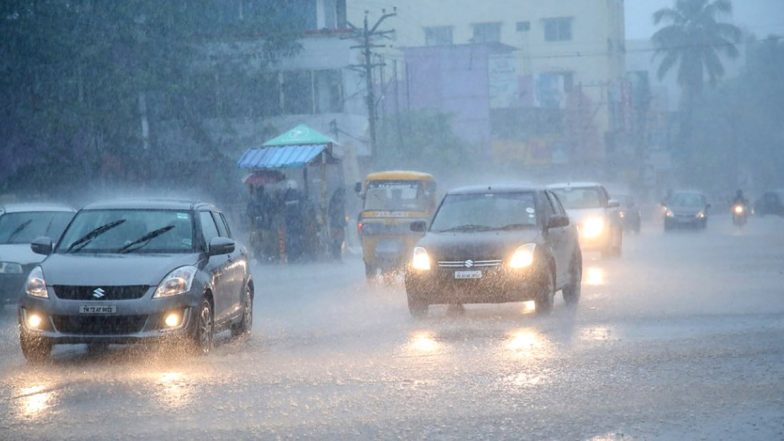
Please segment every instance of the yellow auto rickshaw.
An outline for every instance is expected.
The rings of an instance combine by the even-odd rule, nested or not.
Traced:
[[[436,183],[433,176],[426,173],[411,171],[384,171],[369,174],[362,184],[358,182],[355,189],[363,201],[357,224],[359,236],[362,244],[363,257],[367,277],[375,277],[379,272],[384,273],[393,272],[403,268],[416,243],[423,234],[411,231],[411,223],[417,221],[429,222],[436,207]]]

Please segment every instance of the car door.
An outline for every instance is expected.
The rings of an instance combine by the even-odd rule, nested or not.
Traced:
[[[225,276],[225,281],[227,300],[227,315],[234,316],[240,313],[242,302],[242,295],[247,267],[247,261],[240,246],[236,246],[233,252],[229,254]],[[223,214],[219,212],[213,211],[212,216],[217,226],[220,237],[232,239],[230,230]]]
[[[547,231],[551,242],[552,252],[556,262],[556,267],[557,283],[559,287],[568,276],[568,267],[570,262],[571,254],[569,244],[569,226],[552,228]],[[544,192],[547,205],[547,211],[550,216],[568,216],[556,196],[549,190]]]
[[[207,267],[212,278],[214,307],[214,317],[216,322],[220,322],[226,319],[230,302],[229,298],[230,294],[228,287],[230,277],[228,273],[229,259],[229,255],[216,255],[214,256],[209,256]],[[198,212],[200,227],[205,244],[205,250],[207,250],[209,242],[215,237],[219,237],[219,233],[216,224],[210,211],[205,210]]]

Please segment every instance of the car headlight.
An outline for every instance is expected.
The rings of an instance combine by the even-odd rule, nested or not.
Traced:
[[[186,293],[190,291],[194,277],[197,271],[197,268],[193,266],[183,266],[172,271],[161,281],[154,294],[153,298],[169,297]]]
[[[413,256],[411,264],[412,268],[419,271],[429,271],[431,268],[431,261],[430,257],[425,248],[421,247],[415,247],[413,251]]]
[[[509,267],[515,269],[521,269],[530,267],[534,261],[534,255],[536,244],[531,243],[520,246],[516,249],[511,258],[509,262]]]
[[[41,266],[36,266],[30,273],[27,278],[25,285],[25,291],[27,295],[40,298],[48,298],[47,286],[45,281],[43,272]]]
[[[0,274],[22,274],[23,270],[22,265],[18,263],[12,262],[0,262]]]
[[[599,236],[603,233],[605,227],[605,223],[604,218],[600,217],[594,217],[586,220],[583,224],[582,234],[586,238],[590,239],[595,238]]]
[[[665,216],[668,217],[674,217],[674,213],[670,210],[668,208],[665,212]]]
[[[705,213],[701,211],[697,213],[696,217],[700,219],[706,218],[705,217]]]

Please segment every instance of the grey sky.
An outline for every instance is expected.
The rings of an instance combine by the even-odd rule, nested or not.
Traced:
[[[772,34],[784,35],[784,0],[733,0],[734,12],[731,21],[748,31],[762,37]],[[658,9],[665,6],[671,6],[675,0],[625,0],[626,12],[626,31],[628,39],[647,39],[657,30],[652,21],[652,15]]]

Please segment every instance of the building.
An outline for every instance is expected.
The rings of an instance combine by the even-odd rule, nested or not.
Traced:
[[[402,0],[388,3],[353,0],[348,3],[348,21],[361,24],[365,10],[373,12],[384,6],[389,10],[396,6],[397,15],[387,26],[395,29],[394,45],[403,52],[408,74],[426,59],[413,55],[423,47],[453,55],[466,50],[454,48],[491,44],[509,48],[508,55],[494,55],[488,65],[487,81],[480,84],[489,88],[476,93],[487,95],[490,141],[483,146],[502,156],[499,162],[508,163],[509,156],[522,160],[523,165],[532,165],[532,157],[539,165],[577,163],[602,163],[614,147],[614,138],[622,116],[615,113],[621,100],[624,76],[624,9],[622,0],[552,0],[545,2],[537,0],[522,0],[515,2],[489,0],[481,3],[465,0],[438,1],[434,0]],[[413,87],[412,78],[406,78],[408,86]],[[447,106],[443,110],[454,111],[453,107]]]

